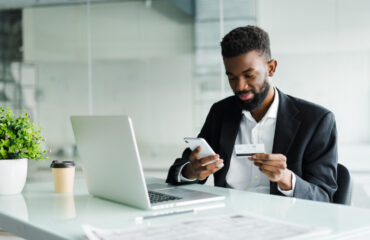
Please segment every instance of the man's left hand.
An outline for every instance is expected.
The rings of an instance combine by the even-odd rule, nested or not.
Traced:
[[[253,161],[255,166],[259,167],[260,171],[264,173],[268,177],[270,181],[278,183],[279,187],[283,190],[292,190],[292,173],[287,167],[287,162],[286,164],[287,158],[282,154],[273,154],[261,153],[259,154],[255,154],[248,159]]]

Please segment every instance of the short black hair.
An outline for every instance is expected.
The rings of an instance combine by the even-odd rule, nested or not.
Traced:
[[[222,55],[224,58],[235,57],[249,52],[253,50],[256,50],[264,54],[267,58],[267,60],[271,60],[270,40],[267,32],[260,28],[256,26],[249,25],[244,27],[239,27],[231,31],[225,35],[221,42]]]

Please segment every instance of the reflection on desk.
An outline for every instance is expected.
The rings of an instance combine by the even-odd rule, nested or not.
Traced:
[[[54,193],[52,182],[27,184],[22,194],[11,198],[0,197],[0,228],[26,239],[81,239],[83,235],[81,225],[86,224],[100,228],[117,229],[133,229],[145,226],[155,226],[163,224],[174,223],[186,220],[193,220],[224,215],[237,214],[242,212],[269,217],[279,220],[316,227],[325,227],[331,230],[330,236],[334,239],[341,235],[358,233],[369,237],[370,217],[370,210],[361,209],[345,206],[284,197],[235,190],[194,184],[180,187],[184,188],[203,191],[226,196],[225,207],[206,210],[193,214],[185,214],[151,219],[139,224],[135,222],[135,218],[141,216],[169,210],[148,211],[132,208],[128,206],[94,197],[88,194],[84,181],[78,180],[75,185],[74,195],[66,195]],[[161,183],[165,180],[149,178],[147,183]],[[208,204],[198,204],[193,207],[202,207]],[[188,206],[175,209],[185,209],[190,207]]]

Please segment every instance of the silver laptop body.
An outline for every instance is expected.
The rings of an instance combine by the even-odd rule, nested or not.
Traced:
[[[178,188],[174,186],[163,184],[146,185],[139,153],[136,141],[132,122],[130,116],[72,116],[71,120],[76,142],[81,159],[86,182],[89,193],[95,196],[122,203],[139,208],[146,209],[158,209],[212,201],[222,200],[226,197],[223,196],[196,191]],[[153,196],[158,202],[151,202],[149,197],[148,188]]]

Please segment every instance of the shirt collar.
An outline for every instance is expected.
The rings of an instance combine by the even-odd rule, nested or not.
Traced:
[[[275,87],[274,89],[274,93],[275,91],[273,103],[271,105],[267,113],[266,114],[267,117],[270,118],[275,118],[276,120],[277,116],[279,103],[279,94]]]
[[[279,94],[275,87],[274,89],[274,93],[275,91],[273,103],[271,105],[265,115],[262,119],[263,120],[267,118],[269,118],[276,119],[277,117],[279,102]],[[253,120],[254,122],[254,119],[249,111],[243,110],[242,112],[249,120]]]

